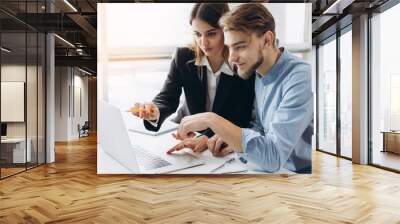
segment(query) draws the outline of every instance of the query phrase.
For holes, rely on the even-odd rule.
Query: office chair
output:
[[[85,121],[85,122],[82,126],[81,128],[79,124],[78,126],[79,136],[79,138],[82,137],[87,137],[89,134],[90,124],[89,126],[89,121]]]

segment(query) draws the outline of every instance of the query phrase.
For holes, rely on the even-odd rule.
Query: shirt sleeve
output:
[[[285,85],[282,98],[277,110],[275,112],[271,123],[262,125],[269,128],[263,133],[253,129],[243,128],[241,133],[242,141],[242,148],[247,160],[251,161],[267,172],[277,172],[285,165],[295,146],[310,123],[313,115],[313,97],[311,89],[311,75],[306,72],[298,72],[291,76],[290,80]]]
[[[252,120],[250,121],[248,130],[252,130],[259,133],[264,134],[263,128],[257,113],[257,107],[254,102],[252,113]],[[241,162],[246,163],[247,163],[247,158],[248,160],[246,153],[239,153],[238,151],[237,155]],[[244,138],[243,137],[243,132],[242,135],[242,143]],[[242,147],[244,150],[243,144]],[[243,127],[242,131],[244,129]]]
[[[152,101],[158,108],[160,112],[160,116],[156,127],[150,124],[150,122],[145,122],[145,128],[154,131],[158,131],[161,126],[166,118],[176,111],[179,105],[179,102],[182,91],[183,81],[181,78],[181,67],[185,60],[184,54],[185,48],[179,48],[175,51],[173,59],[171,62],[168,74],[166,79],[160,92],[156,95]]]

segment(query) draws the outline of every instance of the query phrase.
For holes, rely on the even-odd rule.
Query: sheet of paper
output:
[[[130,131],[148,135],[155,136],[161,135],[166,133],[170,133],[178,128],[179,124],[173,122],[168,120],[165,120],[162,125],[159,131],[155,132],[147,130],[144,126],[143,121],[142,119],[135,117],[128,113],[127,112],[124,116],[128,130]]]

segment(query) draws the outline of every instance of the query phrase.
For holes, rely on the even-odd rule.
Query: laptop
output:
[[[188,153],[175,155],[157,155],[146,149],[146,146],[137,144],[132,144],[136,139],[131,139],[121,110],[114,106],[104,101],[99,101],[99,118],[98,141],[104,151],[123,166],[135,174],[155,174],[168,173],[205,164],[203,160],[199,159]]]

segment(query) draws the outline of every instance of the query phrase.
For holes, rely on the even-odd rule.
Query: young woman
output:
[[[179,104],[179,100],[182,92],[182,87],[185,94],[185,106],[189,115],[205,112],[213,112],[219,115],[241,127],[247,127],[251,118],[251,113],[254,96],[254,80],[242,80],[233,72],[228,62],[229,53],[227,48],[224,44],[224,34],[218,23],[221,16],[230,10],[226,3],[217,4],[215,3],[197,3],[193,8],[190,17],[190,23],[194,36],[194,42],[191,46],[183,48],[178,48],[172,61],[168,75],[163,87],[159,94],[149,103],[136,103],[131,110],[134,115],[144,119],[144,124],[147,130],[158,131],[165,119],[177,110]],[[182,139],[181,143],[173,148],[178,149],[186,147],[192,148],[193,151],[198,152],[204,151],[207,147],[207,139],[215,134],[209,129],[201,131],[202,137]]]

